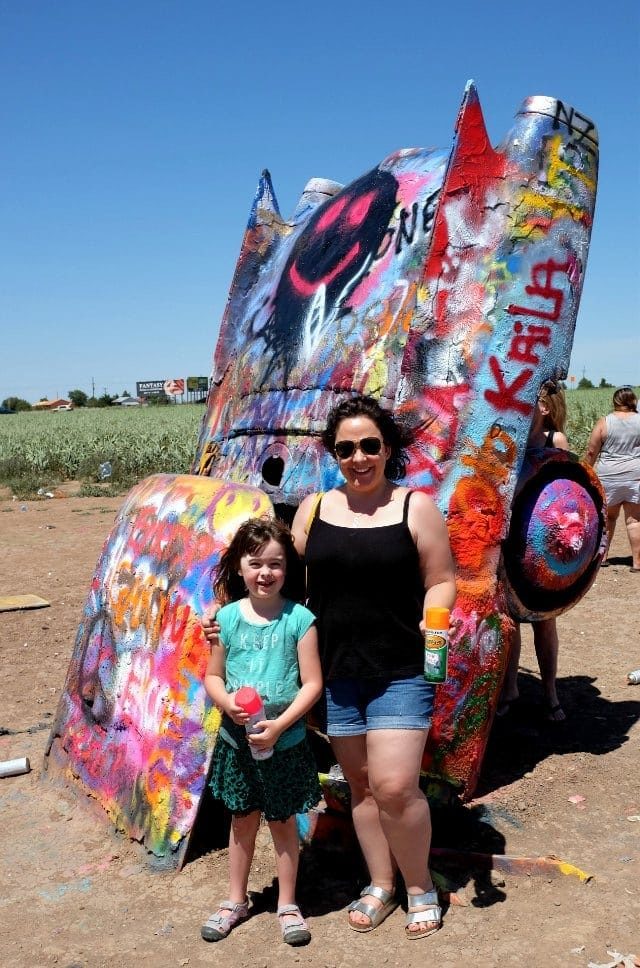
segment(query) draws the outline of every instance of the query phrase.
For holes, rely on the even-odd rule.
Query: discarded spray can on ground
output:
[[[628,680],[629,684],[640,684],[640,669],[635,669],[637,670],[631,671],[628,675]]]
[[[0,778],[20,775],[22,774],[29,773],[31,769],[29,759],[25,757],[0,762]]]

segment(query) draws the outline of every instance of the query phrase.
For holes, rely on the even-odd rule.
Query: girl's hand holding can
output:
[[[249,714],[241,706],[237,705],[235,698],[235,693],[229,695],[228,702],[224,711],[228,714],[232,721],[238,725],[245,726],[249,722],[250,718]]]
[[[255,724],[254,729],[247,737],[250,745],[258,749],[269,749],[274,747],[282,732],[277,724],[277,720],[264,720]]]

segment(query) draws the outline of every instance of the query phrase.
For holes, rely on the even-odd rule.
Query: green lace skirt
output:
[[[268,821],[283,821],[297,813],[302,813],[316,805],[322,796],[315,759],[307,739],[287,749],[275,751],[270,758],[263,760],[254,760],[246,743],[235,749],[220,736],[214,751],[210,782],[210,788],[214,797],[222,800],[227,808],[234,814],[245,814],[259,810]]]

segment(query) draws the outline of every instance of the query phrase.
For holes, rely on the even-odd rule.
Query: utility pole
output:
[[[95,382],[93,376],[92,378],[92,397],[96,398],[95,397]]]

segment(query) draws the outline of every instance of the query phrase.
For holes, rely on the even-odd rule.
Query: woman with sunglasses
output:
[[[308,578],[309,607],[317,617],[327,705],[327,733],[350,790],[354,825],[371,881],[349,908],[349,926],[360,933],[375,929],[396,906],[396,871],[401,871],[408,896],[407,935],[411,940],[431,934],[441,926],[441,911],[428,867],[431,832],[429,806],[417,783],[432,712],[434,689],[423,677],[424,642],[420,624],[425,604],[452,608],[455,600],[455,576],[445,521],[432,499],[422,492],[410,490],[395,483],[405,475],[409,438],[390,413],[369,397],[357,396],[343,401],[330,413],[322,443],[337,461],[345,483],[321,495],[309,495],[298,508],[292,528],[298,550],[304,555]]]

